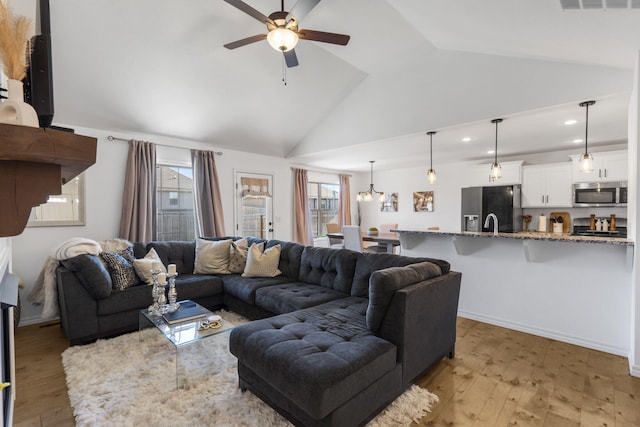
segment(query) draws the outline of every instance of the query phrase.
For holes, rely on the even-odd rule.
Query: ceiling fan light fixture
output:
[[[286,28],[281,27],[270,31],[267,36],[268,43],[276,50],[282,52],[286,52],[294,49],[298,42],[299,38],[297,34],[293,31]]]

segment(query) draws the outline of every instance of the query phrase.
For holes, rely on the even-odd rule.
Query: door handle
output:
[[[544,203],[544,195],[542,195],[541,202],[542,203]]]
[[[549,197],[550,196],[546,195],[546,203],[550,202],[549,201]]]
[[[604,169],[604,177],[607,177],[607,169]]]

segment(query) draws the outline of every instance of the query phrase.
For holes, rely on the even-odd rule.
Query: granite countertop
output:
[[[402,234],[432,235],[455,236],[478,238],[502,238],[524,240],[555,241],[581,243],[608,244],[626,246],[634,246],[634,241],[625,238],[582,236],[574,236],[564,233],[550,233],[531,231],[527,232],[505,233],[498,233],[496,237],[492,232],[451,232],[436,230],[406,230],[398,229],[393,231]]]

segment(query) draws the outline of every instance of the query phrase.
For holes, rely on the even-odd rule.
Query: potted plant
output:
[[[529,226],[532,220],[532,216],[530,215],[523,215],[523,219],[525,227],[524,231],[527,232],[529,231]]]
[[[378,235],[378,229],[375,227],[369,227],[368,230],[368,234],[372,236]]]

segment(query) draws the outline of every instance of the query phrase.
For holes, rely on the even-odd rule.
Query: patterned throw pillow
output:
[[[133,286],[137,285],[139,281],[134,269],[134,263],[135,259],[132,247],[119,252],[102,252],[100,255],[106,264],[111,277],[114,290],[120,291]]]
[[[246,238],[243,238],[232,243],[230,249],[229,261],[228,270],[232,273],[243,273],[246,265],[248,253],[248,242]]]
[[[150,271],[152,268],[154,262],[160,262],[160,270],[164,273],[166,273],[166,267],[163,265],[161,260],[154,248],[151,248],[144,258],[140,259],[134,259],[134,265],[135,271],[140,279],[149,284],[153,284],[153,277]]]
[[[278,244],[271,247],[262,252],[263,245],[262,243],[258,245],[254,244],[249,248],[246,267],[242,275],[244,277],[275,277],[282,274],[278,268],[281,250],[281,246]]]

